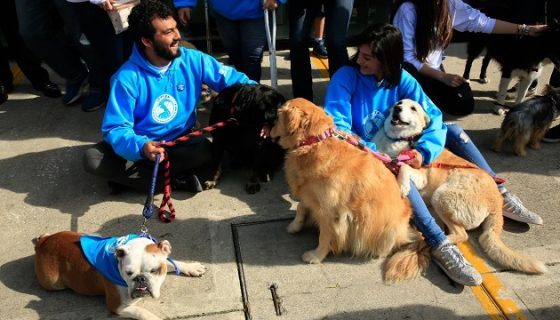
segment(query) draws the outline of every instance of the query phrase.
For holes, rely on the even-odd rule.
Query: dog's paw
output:
[[[404,183],[400,185],[400,187],[401,197],[403,198],[407,197],[410,192],[411,186],[410,188],[410,183],[409,181],[406,183]]]
[[[217,185],[217,181],[213,180],[208,180],[204,182],[203,185],[204,190],[209,190],[215,188]]]
[[[302,229],[304,224],[298,221],[294,220],[287,226],[287,228],[286,229],[288,233],[293,234],[300,232]]]
[[[187,276],[195,277],[199,277],[203,275],[207,270],[207,268],[203,265],[202,264],[197,262],[192,262],[194,263],[185,263],[183,264],[181,272]]]
[[[312,264],[317,264],[321,263],[322,259],[322,258],[318,256],[316,250],[312,250],[305,252],[302,256],[302,260],[307,263]]]
[[[250,194],[254,194],[260,191],[260,183],[258,182],[253,182],[249,181],[245,186],[245,188],[246,192]]]

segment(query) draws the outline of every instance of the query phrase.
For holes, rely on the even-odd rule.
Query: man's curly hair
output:
[[[175,15],[172,9],[161,0],[142,0],[139,4],[132,9],[128,18],[129,30],[135,42],[139,49],[143,49],[142,38],[152,39],[156,31],[152,24],[152,19],[157,18],[166,19]]]

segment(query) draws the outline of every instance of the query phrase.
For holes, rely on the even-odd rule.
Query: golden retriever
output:
[[[400,170],[398,179],[403,196],[409,193],[410,187],[410,180],[412,179],[425,201],[430,205],[437,216],[448,227],[448,238],[453,243],[459,243],[468,240],[467,230],[471,230],[478,227],[482,224],[483,231],[479,239],[479,243],[488,256],[499,264],[508,268],[532,274],[537,274],[545,272],[546,268],[542,262],[512,250],[503,243],[500,237],[503,225],[502,209],[503,205],[503,199],[492,176],[482,169],[444,149],[431,166],[415,169],[407,165],[403,165]],[[404,150],[410,149],[409,143],[401,143],[397,138],[407,141],[413,136],[417,136],[422,133],[423,127],[419,127],[416,123],[423,123],[427,117],[421,106],[414,101],[406,100],[393,106],[384,124],[385,128],[376,134],[374,141],[388,140],[382,136],[390,135],[391,147],[382,143],[378,145],[379,151],[388,153],[393,156]],[[416,115],[416,120],[409,119]]]
[[[292,194],[299,202],[294,219],[286,229],[292,234],[301,230],[308,216],[319,228],[319,243],[316,249],[305,252],[301,258],[307,263],[319,263],[331,252],[335,254],[349,252],[356,256],[371,257],[389,257],[384,266],[384,281],[393,282],[414,277],[427,268],[429,261],[429,253],[420,233],[413,229],[409,223],[412,212],[408,199],[402,198],[395,178],[379,159],[344,140],[342,135],[336,132],[333,120],[323,110],[307,100],[299,98],[290,100],[280,108],[278,121],[271,131],[271,136],[278,139],[280,145],[287,150],[285,165],[285,174]]]

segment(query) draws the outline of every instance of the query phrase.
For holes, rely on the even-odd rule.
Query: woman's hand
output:
[[[421,154],[417,151],[417,150],[413,149],[409,151],[414,154],[414,157],[412,159],[405,161],[405,163],[412,167],[416,169],[420,168],[422,166],[423,158]]]
[[[187,25],[191,19],[192,9],[193,8],[187,7],[182,7],[184,8],[179,8],[177,9],[177,13],[179,21],[183,26],[187,26]]]
[[[99,4],[99,7],[106,11],[110,11],[115,9],[114,6],[116,0],[107,0]]]
[[[160,142],[151,141],[147,141],[143,146],[143,152],[145,157],[151,161],[155,161],[157,153],[158,154],[160,154],[160,160],[159,158],[160,164],[164,159],[165,149],[162,147]]]
[[[461,76],[453,74],[443,73],[441,80],[444,83],[449,86],[454,88],[458,87],[467,81]]]

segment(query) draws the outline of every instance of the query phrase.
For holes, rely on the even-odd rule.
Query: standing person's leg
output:
[[[313,102],[312,71],[309,49],[308,46],[308,40],[312,24],[320,5],[312,0],[301,0],[299,1],[293,1],[288,4],[289,12],[290,56],[290,70],[292,82],[293,97],[302,97]]]
[[[478,285],[482,282],[482,278],[478,271],[470,264],[464,258],[456,246],[450,243],[445,235],[432,216],[412,181],[410,181],[411,189],[408,197],[414,212],[412,219],[414,224],[424,236],[427,244],[431,249],[431,253],[432,257],[438,266],[453,280],[458,283],[469,286]]]
[[[474,98],[470,86],[466,83],[456,88],[448,86],[440,81],[421,75],[414,66],[405,62],[402,67],[409,72],[420,84],[424,91],[434,103],[437,106],[443,111],[449,114],[457,116],[462,116],[470,114],[474,111]]]
[[[80,98],[82,89],[86,82],[88,73],[77,52],[69,48],[66,41],[66,37],[68,33],[75,34],[75,17],[72,11],[69,3],[64,0],[16,0],[16,7],[20,33],[26,44],[34,53],[44,61],[57,73],[67,80],[66,94],[63,99],[63,103],[70,104]],[[53,15],[56,11],[63,19],[64,23],[70,22],[70,25],[65,25],[66,35],[55,23]]]
[[[326,45],[329,55],[329,75],[331,76],[342,66],[348,63],[348,54],[346,44],[346,39],[354,1],[352,0],[337,0],[335,1],[324,1],[325,19],[325,39]]]
[[[260,83],[262,71],[261,67],[265,45],[267,42],[266,31],[263,17],[258,19],[249,19],[240,21],[240,28],[241,48],[240,46],[242,61],[242,69],[249,78]]]
[[[88,94],[82,102],[82,110],[87,111],[93,111],[102,107],[106,102],[108,95],[110,78],[123,62],[123,44],[121,35],[116,35],[107,12],[96,5],[86,2],[72,3],[80,23],[81,28],[92,47],[93,55],[90,67],[90,71],[89,82],[90,86]]]
[[[31,52],[31,51],[25,44],[19,33],[18,27],[18,23],[14,0],[7,0],[4,4],[3,10],[0,13],[0,26],[9,49],[12,53],[12,57],[17,63],[20,69],[30,81],[34,88],[42,92],[45,96],[52,97],[59,97],[61,93],[57,86],[50,81],[48,71],[41,66],[41,60]]]
[[[240,23],[237,21],[233,21],[226,18],[215,12],[213,14],[220,37],[229,57],[229,63],[235,67],[238,71],[245,72],[243,69],[243,59],[241,53],[241,42]]]
[[[447,123],[447,128],[446,147],[455,154],[475,164],[479,167],[487,172],[495,178],[496,174],[492,169],[478,149],[463,129],[458,125],[454,123]],[[503,184],[498,184],[498,187],[504,199],[503,215],[511,219],[522,222],[536,224],[542,224],[543,222],[541,217],[537,214],[531,211],[524,206],[519,198],[507,190]]]

